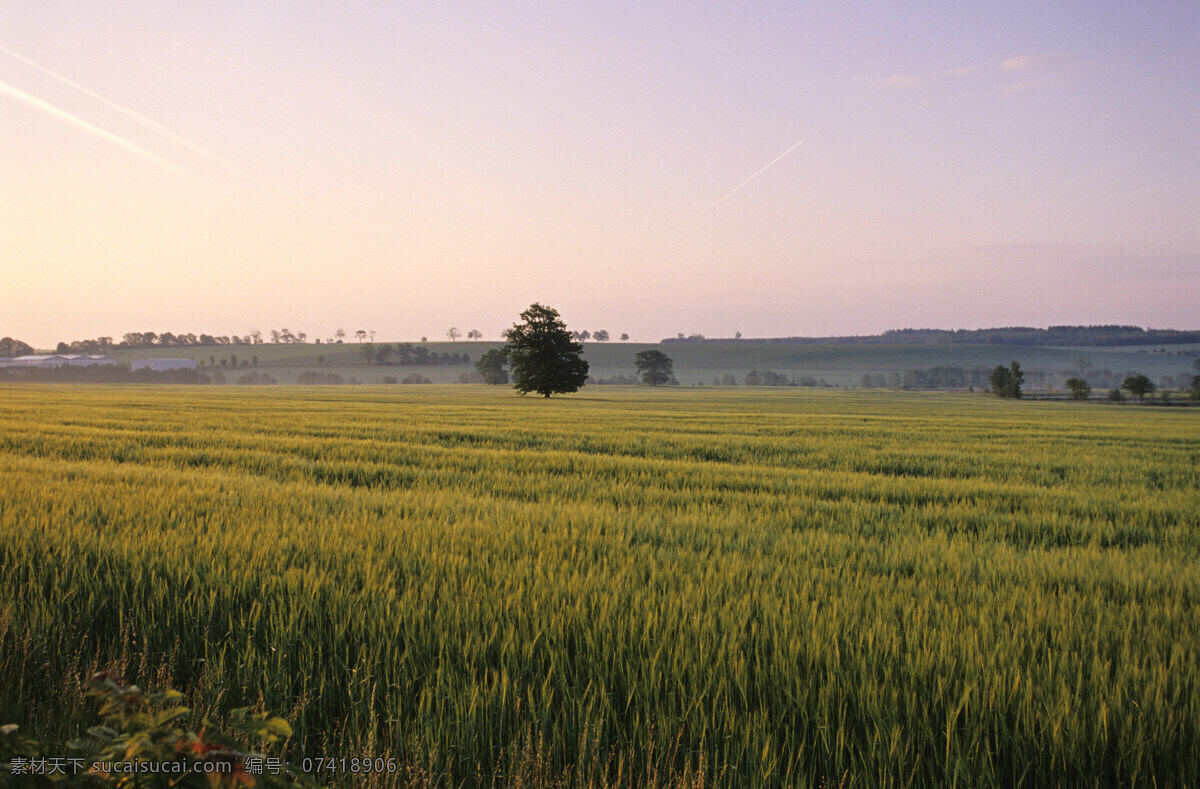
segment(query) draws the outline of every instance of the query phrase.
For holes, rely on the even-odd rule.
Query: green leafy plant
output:
[[[68,742],[72,758],[46,757],[35,739],[21,733],[16,725],[0,726],[0,785],[61,785],[133,787],[312,787],[311,781],[284,768],[282,760],[243,750],[244,741],[272,745],[288,739],[293,733],[287,721],[243,707],[229,712],[228,732],[221,731],[206,717],[198,733],[182,726],[192,710],[182,704],[183,695],[175,690],[149,693],[105,671],[92,676],[86,695],[99,700],[101,724],[90,727],[84,736]]]

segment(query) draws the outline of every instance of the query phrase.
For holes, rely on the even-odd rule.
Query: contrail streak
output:
[[[0,93],[8,95],[88,132],[130,152],[148,159],[171,170],[182,171],[177,165],[123,138],[95,126],[43,100],[0,81]]]
[[[805,141],[802,139],[794,144],[781,154],[772,160],[756,172],[747,178],[707,208],[702,213],[707,213],[715,208],[780,161],[787,156],[800,145]]]
[[[132,119],[162,134],[175,142],[227,167],[232,166],[220,156],[187,139],[180,136],[169,129],[131,109],[118,104],[71,80],[37,63],[6,47],[0,45],[0,51],[30,66],[48,76],[81,92]]]

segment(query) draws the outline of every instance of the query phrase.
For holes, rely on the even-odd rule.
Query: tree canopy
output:
[[[1091,387],[1085,379],[1072,377],[1068,379],[1065,383],[1071,394],[1071,398],[1077,400],[1087,400],[1091,391]]]
[[[1138,397],[1139,401],[1143,401],[1146,395],[1152,393],[1156,387],[1145,374],[1137,374],[1135,375],[1126,377],[1122,383],[1121,388]]]
[[[589,365],[582,357],[583,346],[574,340],[555,309],[535,303],[520,315],[522,323],[515,324],[508,332],[504,353],[508,360],[515,389],[521,394],[536,392],[548,398],[553,394],[575,392],[584,385],[588,377]]]
[[[0,356],[7,357],[13,357],[33,354],[34,350],[31,346],[24,342],[9,337],[5,337],[0,340]]]
[[[507,384],[509,380],[509,374],[506,367],[507,358],[503,348],[494,348],[482,354],[475,364],[475,369],[482,377],[485,383],[494,385]]]
[[[635,365],[643,383],[653,386],[665,384],[670,381],[673,370],[673,360],[660,350],[645,350],[638,353],[635,358]]]
[[[1019,363],[1013,360],[1008,368],[998,365],[993,371],[990,377],[992,393],[1000,397],[1019,399],[1022,395],[1021,387],[1024,382],[1024,375],[1020,368]]]

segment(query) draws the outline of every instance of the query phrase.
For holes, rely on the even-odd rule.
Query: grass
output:
[[[293,722],[292,755],[392,755],[434,784],[550,784],[888,785],[1197,784],[1200,741],[1200,424],[1194,411],[1012,402],[957,395],[781,390],[652,390],[606,386],[548,402],[489,387],[203,388],[0,386],[0,672],[0,722],[15,721],[51,741],[72,737],[89,716],[79,690],[91,668],[109,667],[146,686],[174,685],[212,715],[245,704],[268,708]]]

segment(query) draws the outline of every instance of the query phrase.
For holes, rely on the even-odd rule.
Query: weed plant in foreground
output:
[[[604,388],[546,402],[490,387],[300,389],[0,386],[0,723],[16,723],[50,747],[78,737],[96,718],[83,681],[101,667],[144,686],[182,690],[195,715],[219,721],[239,707],[269,710],[292,723],[287,758],[394,757],[410,785],[566,785],[875,786],[1198,785],[1200,768],[1200,419],[1188,409],[1138,409],[930,394]],[[345,773],[318,776],[322,783],[363,784]]]

